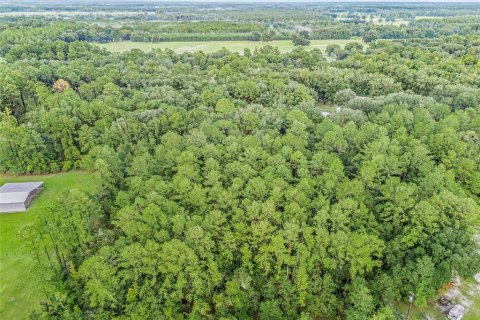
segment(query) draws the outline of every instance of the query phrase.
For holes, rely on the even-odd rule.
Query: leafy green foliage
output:
[[[210,318],[313,319],[324,317],[355,319],[392,319],[391,303],[415,292],[417,305],[424,305],[455,272],[469,276],[480,260],[472,239],[479,214],[480,166],[478,88],[477,36],[455,37],[422,42],[376,41],[365,51],[357,44],[329,48],[328,53],[337,59],[329,64],[317,49],[308,52],[301,48],[285,54],[268,45],[243,56],[225,50],[212,54],[176,54],[170,50],[147,53],[137,50],[115,55],[84,42],[58,41],[56,33],[44,44],[11,39],[6,30],[4,38],[12,43],[5,53],[7,76],[1,98],[3,113],[0,126],[8,139],[0,140],[2,172],[37,172],[80,167],[97,173],[103,182],[94,196],[72,191],[62,196],[69,206],[55,200],[35,225],[39,252],[47,255],[53,285],[46,292],[48,300],[36,317],[109,319],[114,318]],[[51,86],[62,78],[72,86],[56,93]],[[322,104],[341,108],[323,115]]]

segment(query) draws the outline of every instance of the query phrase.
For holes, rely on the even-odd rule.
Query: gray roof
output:
[[[0,204],[23,203],[26,201],[31,192],[42,186],[43,182],[26,182],[24,183],[7,183],[0,187]]]
[[[0,193],[5,193],[24,192],[29,192],[34,190],[42,186],[43,182],[24,182],[22,183],[6,183],[2,186],[0,188]]]

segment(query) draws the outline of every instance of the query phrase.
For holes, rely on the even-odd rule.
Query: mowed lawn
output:
[[[4,214],[0,214],[0,319],[26,319],[31,311],[38,306],[41,299],[40,285],[32,275],[31,269],[34,261],[34,254],[28,242],[23,239],[24,228],[32,223],[32,218],[59,192],[72,189],[80,189],[89,192],[94,192],[98,180],[95,176],[79,171],[47,175],[11,176],[0,176],[0,185],[10,182],[44,181],[43,190],[32,203],[31,207],[25,212]]]
[[[128,41],[104,43],[98,43],[96,44],[113,52],[124,52],[133,49],[140,49],[144,51],[149,51],[153,49],[170,49],[178,53],[202,51],[206,53],[210,53],[218,51],[224,48],[228,49],[229,51],[242,53],[245,48],[248,48],[253,51],[256,48],[268,45],[275,47],[278,47],[281,52],[290,52],[294,47],[291,40],[277,40],[269,42],[241,41],[200,41],[178,42],[161,42],[157,43],[145,42],[134,42]],[[324,52],[328,44],[336,44],[343,46],[349,42],[362,42],[362,39],[358,38],[346,39],[337,40],[335,39],[329,40],[311,40],[311,44],[305,48],[312,49],[316,48]]]

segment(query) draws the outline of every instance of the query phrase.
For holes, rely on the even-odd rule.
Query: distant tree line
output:
[[[33,18],[19,18],[0,23],[4,30],[0,36],[0,50],[6,51],[13,44],[21,38],[32,38],[35,42],[44,39],[54,39],[66,42],[81,41],[106,43],[120,41],[158,42],[171,41],[224,41],[233,40],[254,41],[289,40],[298,33],[296,25],[290,23],[276,24],[245,22],[213,22],[209,21],[168,23],[148,22],[141,22],[125,23],[120,26],[112,25],[100,25],[89,23],[77,23],[52,20],[40,20]],[[361,37],[366,42],[370,42],[380,39],[402,39],[435,38],[447,36],[480,34],[480,23],[479,19],[463,18],[415,20],[404,26],[386,25],[379,25],[365,22],[353,23],[347,23],[340,21],[322,21],[306,24],[309,39],[314,40],[341,39],[349,39],[353,37]]]

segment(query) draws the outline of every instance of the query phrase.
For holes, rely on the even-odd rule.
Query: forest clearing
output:
[[[178,53],[202,51],[206,53],[212,53],[220,50],[224,48],[229,51],[242,53],[246,47],[252,51],[263,46],[270,46],[278,48],[282,52],[289,52],[295,48],[291,41],[287,40],[274,40],[269,42],[241,41],[193,41],[171,42],[159,42],[155,43],[147,42],[129,42],[131,41],[118,42],[98,43],[99,46],[113,52],[123,52],[135,49],[139,49],[145,51],[149,51],[153,49],[169,49]],[[311,40],[310,45],[306,47],[307,50],[318,49],[325,53],[326,46],[333,44],[337,44],[343,47],[346,43],[353,42],[363,43],[360,38],[353,38],[351,39]]]

